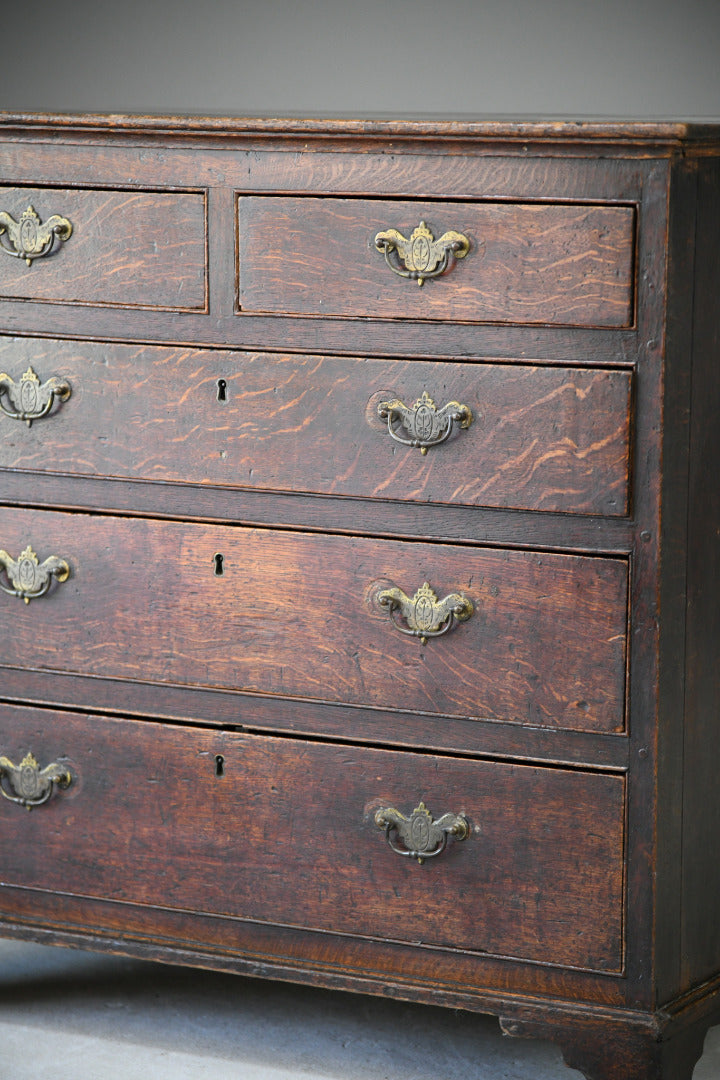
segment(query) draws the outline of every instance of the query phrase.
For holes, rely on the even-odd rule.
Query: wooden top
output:
[[[517,118],[461,117],[402,118],[382,116],[352,119],[335,118],[263,117],[234,118],[190,115],[152,116],[120,114],[60,114],[0,112],[0,133],[64,131],[70,134],[90,133],[146,137],[172,136],[218,139],[248,136],[271,137],[294,136],[327,139],[346,137],[376,139],[447,139],[507,142],[521,142],[671,146],[687,144],[720,147],[720,120],[680,121],[570,119],[548,120],[536,118],[522,120]]]

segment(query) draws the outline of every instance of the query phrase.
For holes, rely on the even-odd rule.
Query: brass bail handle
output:
[[[385,807],[377,810],[374,817],[375,825],[384,829],[387,843],[394,852],[403,857],[414,859],[422,865],[425,860],[439,856],[445,851],[450,836],[459,841],[465,840],[470,834],[469,824],[464,816],[448,812],[435,821],[422,800],[408,818],[393,807]]]
[[[68,768],[57,763],[52,763],[42,769],[32,753],[28,753],[18,765],[14,765],[6,756],[0,756],[0,794],[7,800],[22,806],[29,810],[43,804],[49,800],[56,786],[62,789],[68,788],[72,781],[72,775]]]
[[[407,407],[398,397],[379,402],[377,408],[378,416],[387,421],[388,432],[393,440],[403,445],[420,449],[421,454],[426,455],[429,448],[441,445],[449,439],[456,424],[460,430],[469,428],[473,420],[471,409],[466,405],[452,400],[439,409],[427,391],[424,391],[411,407]]]
[[[396,275],[416,281],[421,287],[425,280],[438,277],[445,273],[451,264],[451,257],[462,260],[470,251],[470,240],[463,234],[450,229],[436,240],[425,221],[421,221],[408,238],[402,235],[398,230],[391,228],[377,233],[374,240],[377,250],[383,254],[387,265]]]
[[[20,554],[17,559],[13,559],[6,551],[0,549],[0,567],[10,585],[5,585],[0,578],[0,589],[7,594],[20,597],[27,604],[32,600],[44,596],[48,591],[54,578],[60,583],[66,581],[70,573],[70,566],[64,559],[51,555],[41,563],[29,544]]]
[[[0,249],[12,257],[24,259],[29,267],[35,259],[50,255],[63,242],[71,236],[73,229],[71,222],[66,218],[56,214],[51,216],[43,223],[31,204],[16,221],[7,211],[0,211]]]
[[[62,402],[67,400],[71,394],[71,386],[66,379],[54,376],[42,383],[31,365],[22,375],[19,381],[15,382],[7,373],[0,373],[0,410],[11,419],[23,421],[30,427],[32,422],[48,415],[51,411],[56,400]]]
[[[430,638],[442,636],[449,632],[460,622],[466,621],[473,615],[474,605],[469,598],[460,593],[452,593],[440,600],[426,581],[411,598],[403,590],[395,586],[377,591],[376,600],[382,608],[386,609],[391,621],[397,630],[405,635],[419,638],[423,646]]]

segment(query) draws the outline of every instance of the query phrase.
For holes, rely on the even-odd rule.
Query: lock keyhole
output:
[[[223,777],[225,774],[225,760],[223,755],[217,754],[215,757],[215,773],[216,777]]]
[[[214,556],[214,572],[215,576],[222,576],[224,572],[224,557],[222,553],[216,553]]]
[[[221,402],[227,401],[227,381],[223,378],[219,378],[217,381],[217,400]]]

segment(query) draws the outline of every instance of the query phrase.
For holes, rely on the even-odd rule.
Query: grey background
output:
[[[18,6],[1,5],[5,16],[0,74],[0,108],[5,110],[220,114],[233,115],[486,115],[704,118],[720,116],[720,0],[422,0],[115,0],[75,0],[69,3],[29,0]]]

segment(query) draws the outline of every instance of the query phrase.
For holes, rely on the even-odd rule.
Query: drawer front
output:
[[[0,187],[0,228],[4,227],[0,240],[0,297],[47,301],[201,311],[206,309],[206,215],[204,194],[149,191],[115,191],[53,188]],[[60,226],[48,254],[33,257],[28,267],[21,240],[14,246],[13,238],[23,227],[23,215],[31,206],[40,222],[30,225],[30,240],[45,228],[60,220],[70,223],[70,235],[65,237],[67,226]],[[19,251],[22,257],[10,257]]]
[[[11,571],[37,592],[43,577],[22,554],[30,544],[41,566],[51,555],[65,562],[47,564],[48,594],[33,598],[20,585],[18,596],[1,595],[0,652],[4,664],[148,682],[223,688],[440,715],[511,720],[543,726],[605,732],[624,729],[627,564],[624,560],[256,529],[7,509],[0,511],[0,548],[7,567],[1,583],[8,589]]]
[[[14,795],[11,770],[32,753],[39,771],[53,765],[71,777],[69,786],[55,785],[46,802],[29,812],[0,798],[3,838],[0,879],[7,885],[338,932],[612,972],[622,969],[624,780],[621,776],[313,743],[67,714],[50,716],[4,707],[0,713],[0,749],[4,790]],[[393,851],[375,815],[393,809],[409,819],[422,800],[434,823],[448,813],[466,825],[466,839],[442,833],[426,842],[424,863]],[[394,826],[387,835],[395,848],[404,849],[400,833]],[[12,890],[0,890],[0,904],[12,905]]]
[[[498,363],[459,364],[217,352],[205,350],[0,338],[0,444],[0,466],[36,471],[107,476],[412,501],[614,515],[628,512],[631,375],[624,371]],[[27,389],[39,421],[23,422],[22,402]],[[62,386],[46,417],[49,390]]]
[[[626,206],[477,202],[406,201],[240,195],[238,199],[238,301],[239,311],[293,314],[579,326],[628,327],[634,320],[634,210]],[[441,242],[448,232],[464,238],[459,257],[449,251],[445,272],[432,278],[434,255],[453,241]],[[389,266],[375,239],[392,231],[396,234]],[[400,276],[428,262],[423,286],[418,288],[418,278]],[[414,233],[424,223],[430,235]]]

